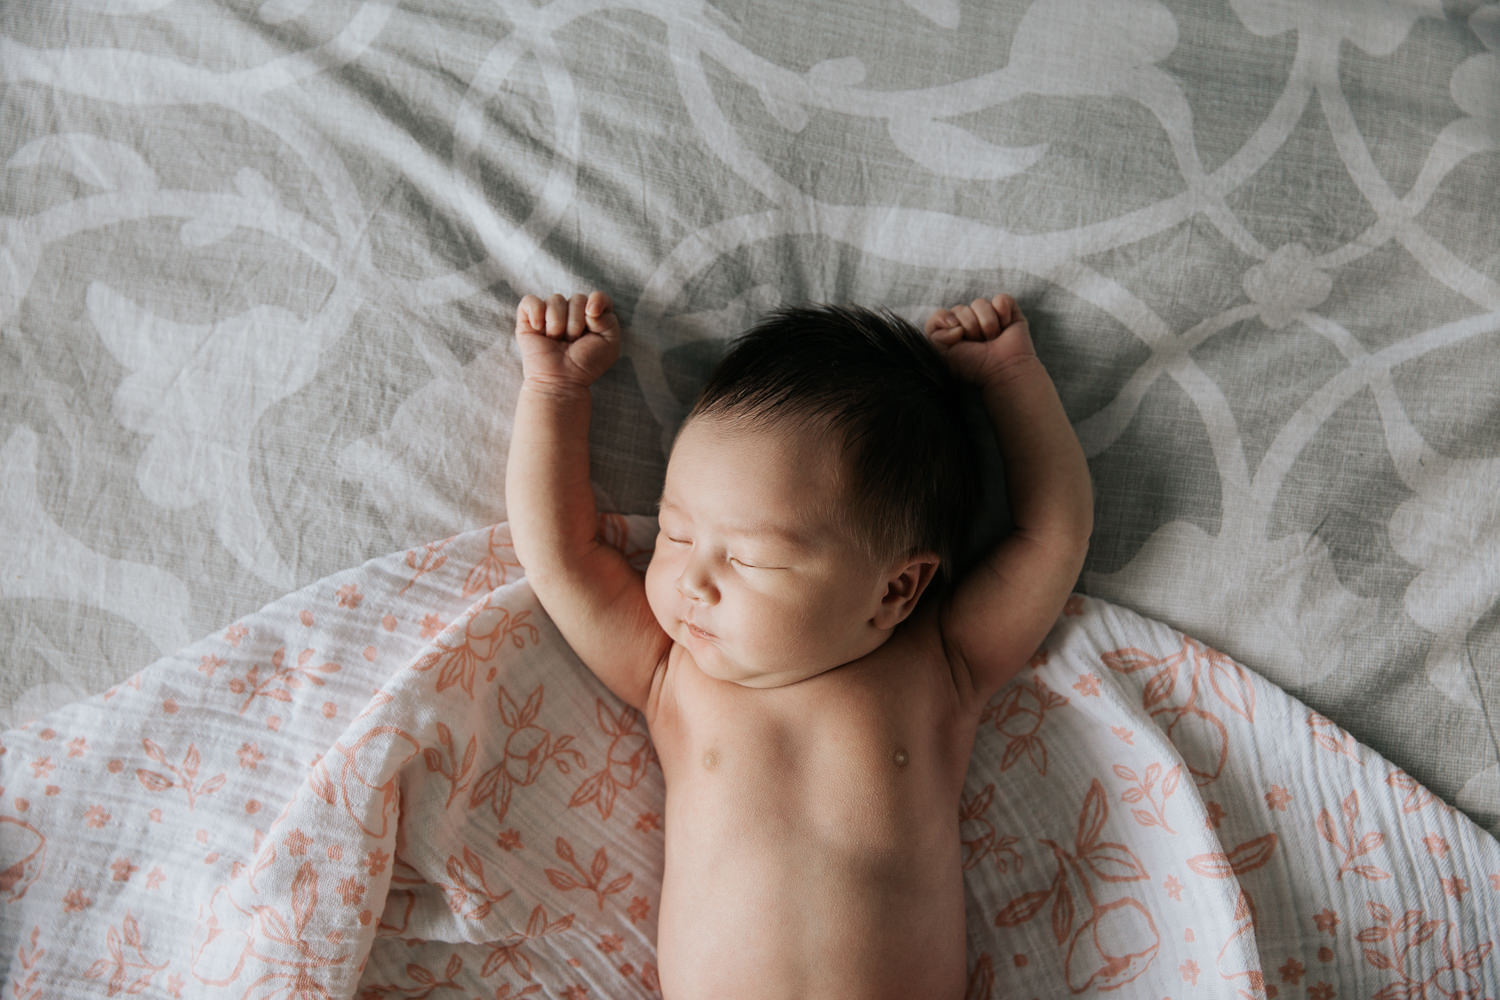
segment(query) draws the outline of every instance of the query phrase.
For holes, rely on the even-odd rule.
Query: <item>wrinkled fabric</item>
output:
[[[4,734],[0,767],[0,952],[13,996],[234,997],[532,996],[564,999],[659,996],[653,939],[662,868],[664,784],[640,715],[613,698],[577,660],[534,600],[501,524],[395,554],[320,580],[151,665],[119,686]],[[1224,655],[1174,630],[1097,599],[1075,596],[1031,664],[987,705],[960,803],[972,998],[1087,994],[1129,986],[1126,995],[1491,996],[1500,984],[1500,843],[1329,720]],[[606,514],[602,533],[640,567],[649,556],[655,522]]]

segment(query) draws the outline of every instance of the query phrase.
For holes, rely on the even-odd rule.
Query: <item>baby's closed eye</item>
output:
[[[733,564],[742,568],[758,570],[772,570],[785,569],[785,566],[775,565],[767,563],[752,561],[744,557],[731,555],[728,560]]]

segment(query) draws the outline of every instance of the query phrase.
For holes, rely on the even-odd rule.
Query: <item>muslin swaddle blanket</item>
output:
[[[142,996],[264,998],[364,997],[617,998],[659,996],[652,939],[663,855],[663,783],[641,717],[613,699],[574,657],[530,594],[501,525],[392,555],[317,582],[147,668],[113,689],[4,734],[0,768],[0,955],[8,997]],[[1034,662],[987,707],[961,803],[972,998],[1108,994],[1147,997],[1443,998],[1500,994],[1500,844],[1331,722],[1223,655],[1168,628],[1098,600],[1074,597]],[[604,517],[606,537],[644,563],[655,527],[647,519]]]

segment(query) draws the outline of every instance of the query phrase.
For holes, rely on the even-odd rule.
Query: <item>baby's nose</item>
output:
[[[676,582],[676,588],[683,597],[693,601],[711,602],[718,596],[711,580],[701,566],[694,562],[685,567]]]

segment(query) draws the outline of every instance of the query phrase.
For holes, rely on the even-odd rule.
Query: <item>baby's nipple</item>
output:
[[[702,764],[705,770],[712,771],[718,767],[720,760],[717,750],[713,749],[709,749],[704,754],[702,758]]]
[[[906,749],[902,748],[898,748],[893,755],[894,763],[899,767],[903,767],[907,765],[909,761],[909,755]]]

